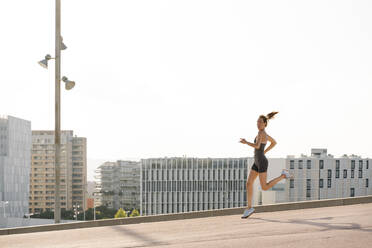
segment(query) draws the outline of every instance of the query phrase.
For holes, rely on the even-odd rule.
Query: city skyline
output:
[[[300,3],[225,1],[190,1],[186,3],[175,1],[137,1],[133,2],[111,1],[107,3],[89,0],[89,11],[86,10],[87,1],[64,0],[62,11],[62,36],[68,49],[63,51],[62,68],[77,85],[71,92],[62,92],[62,130],[72,130],[80,136],[87,137],[88,167],[88,180],[92,180],[93,170],[104,161],[137,160],[144,158],[185,156],[192,157],[253,157],[253,149],[238,142],[240,137],[252,142],[257,132],[256,121],[259,115],[279,110],[279,114],[268,123],[267,132],[277,141],[277,145],[267,153],[267,157],[276,158],[291,155],[309,154],[311,148],[327,148],[328,152],[336,156],[353,154],[372,158],[372,141],[370,108],[372,104],[372,75],[370,69],[372,65],[372,15],[372,2],[339,1]],[[31,121],[31,130],[54,130],[54,66],[46,71],[36,63],[48,53],[54,54],[54,3],[36,0],[0,3],[0,22],[13,24],[3,26],[2,31],[0,67],[4,68],[1,79],[0,113]]]

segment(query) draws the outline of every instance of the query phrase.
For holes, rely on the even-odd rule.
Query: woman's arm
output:
[[[256,141],[256,143],[252,143],[245,140],[246,139],[241,138],[240,142],[244,144],[246,144],[253,147],[253,148],[258,149],[260,148],[258,147],[260,147],[263,134],[260,130],[260,132],[258,134]]]
[[[276,142],[271,136],[267,135],[268,139],[270,142],[270,146],[265,149],[264,154],[273,148],[277,143]]]

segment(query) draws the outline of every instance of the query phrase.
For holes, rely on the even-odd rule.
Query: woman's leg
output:
[[[251,208],[252,206],[253,187],[254,182],[257,177],[259,173],[256,171],[252,169],[251,168],[250,173],[248,179],[246,183],[247,191],[247,209]]]
[[[281,180],[284,179],[284,175],[282,175],[278,177],[273,179],[268,183],[266,182],[267,180],[267,172],[261,172],[263,173],[259,173],[259,178],[262,190],[267,190],[274,186],[276,184]]]

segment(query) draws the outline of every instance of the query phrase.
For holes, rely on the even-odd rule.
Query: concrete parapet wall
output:
[[[214,210],[198,211],[182,213],[147,216],[130,217],[118,219],[110,219],[91,221],[76,222],[72,223],[54,224],[38,226],[13,228],[4,229],[0,229],[0,235],[5,235],[27,233],[36,232],[51,231],[72,229],[81,228],[86,228],[119,225],[137,224],[141,223],[165,221],[199,218],[229,215],[237,215],[243,213],[244,207],[237,208],[233,208]],[[256,213],[265,212],[281,211],[290,210],[312,208],[327,207],[368,203],[372,203],[372,195],[367,196],[343,198],[339,198],[323,200],[306,201],[282,203],[258,206],[255,206]]]

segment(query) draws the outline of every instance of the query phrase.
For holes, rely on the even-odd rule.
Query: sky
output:
[[[355,154],[365,157],[372,157],[372,111],[372,1],[283,1],[189,0],[185,1],[137,0],[62,0],[62,37],[68,48],[62,52],[62,75],[77,82],[72,91],[62,91],[62,130],[73,130],[76,135],[88,138],[88,180],[92,180],[95,168],[105,161],[136,160],[143,158],[186,156],[191,157],[238,157],[253,156],[253,148],[238,142],[240,137],[252,142],[257,133],[256,121],[259,115],[275,111],[279,112],[268,124],[266,132],[277,141],[277,145],[267,153],[267,157],[284,157],[291,155],[310,154],[312,148],[327,148],[332,155]],[[49,53],[54,57],[55,7],[53,0],[0,0],[0,114],[13,116],[31,121],[33,130],[45,129],[54,130],[54,60],[49,61],[49,70],[44,69],[36,63]]]

